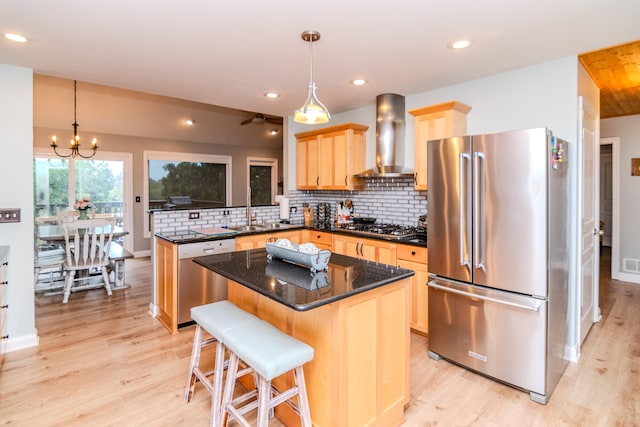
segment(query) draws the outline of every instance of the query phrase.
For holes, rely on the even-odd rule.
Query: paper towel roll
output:
[[[290,212],[289,203],[289,199],[285,197],[283,197],[280,201],[280,219],[283,220],[288,220],[289,218],[289,210]]]

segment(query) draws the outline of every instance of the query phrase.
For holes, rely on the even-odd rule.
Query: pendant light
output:
[[[77,133],[77,129],[79,125],[76,118],[76,112],[77,108],[76,97],[77,81],[74,80],[74,116],[73,131],[74,135],[70,142],[70,150],[69,154],[62,154],[58,152],[58,146],[56,142],[56,138],[55,134],[52,138],[52,142],[50,145],[53,149],[55,154],[62,158],[74,157],[73,158],[79,157],[87,159],[92,157],[96,154],[98,147],[96,138],[92,139],[91,147],[92,153],[84,156],[80,151],[80,138]]]
[[[316,95],[316,86],[313,77],[313,64],[312,43],[320,39],[320,33],[313,31],[306,31],[302,33],[301,37],[305,42],[309,42],[310,74],[307,97],[302,107],[295,111],[294,120],[296,122],[306,124],[318,124],[327,123],[330,119],[330,114],[326,108],[318,99]]]

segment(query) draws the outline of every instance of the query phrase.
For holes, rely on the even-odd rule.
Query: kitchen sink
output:
[[[234,230],[240,232],[248,232],[263,231],[267,229],[267,227],[265,226],[249,225],[244,225],[240,226],[237,226],[229,227],[229,229]]]
[[[282,223],[272,223],[263,225],[260,226],[269,229],[287,229],[297,227],[299,227],[295,225]]]

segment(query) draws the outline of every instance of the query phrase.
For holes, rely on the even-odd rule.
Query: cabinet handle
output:
[[[345,187],[348,186],[347,180],[348,178],[346,175],[344,179]]]
[[[417,185],[418,177],[418,172],[415,172],[414,175],[414,185]]]
[[[415,251],[411,251],[411,255],[414,255],[415,257],[416,253]]]
[[[316,183],[317,186],[319,186],[319,176],[317,176]]]

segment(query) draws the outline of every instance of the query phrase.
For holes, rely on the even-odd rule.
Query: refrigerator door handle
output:
[[[429,281],[428,286],[447,292],[457,294],[465,297],[479,299],[481,300],[510,306],[535,312],[538,312],[540,308],[540,302],[536,301],[534,305],[525,305],[491,297],[467,292],[449,287],[440,285],[433,281]]]
[[[465,251],[467,242],[466,235],[467,226],[466,224],[467,216],[465,206],[466,197],[465,172],[466,172],[465,165],[465,160],[470,160],[469,154],[465,153],[460,153],[459,157],[459,212],[460,230],[459,234],[460,242],[459,240],[460,254],[459,259],[460,265],[469,267],[471,271],[471,265],[470,260],[465,256],[469,251]]]
[[[484,238],[485,234],[484,189],[484,178],[484,174],[480,167],[481,163],[484,163],[485,159],[484,153],[480,152],[474,152],[474,205],[474,211],[473,213],[475,222],[474,225],[474,248],[473,255],[474,267],[486,271],[484,263],[484,253],[485,245]]]

